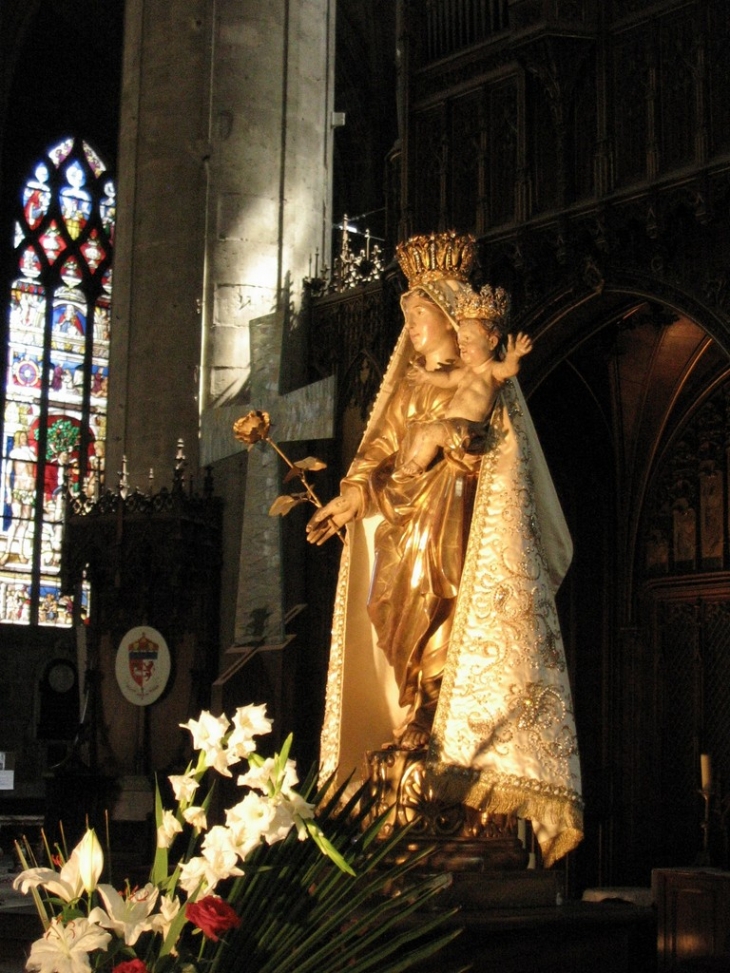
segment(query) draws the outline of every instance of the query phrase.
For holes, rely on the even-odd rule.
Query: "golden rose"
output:
[[[250,448],[257,443],[268,439],[271,423],[269,414],[265,411],[253,410],[245,416],[237,420],[233,425],[233,430],[235,438]]]

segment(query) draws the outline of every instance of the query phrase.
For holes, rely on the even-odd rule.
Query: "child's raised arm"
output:
[[[503,360],[495,363],[492,374],[499,382],[518,375],[521,358],[532,350],[533,346],[532,339],[525,333],[521,332],[516,335],[508,335],[507,346],[505,356]]]

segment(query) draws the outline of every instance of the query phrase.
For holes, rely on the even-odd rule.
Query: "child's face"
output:
[[[494,354],[494,350],[498,342],[497,334],[487,332],[482,324],[472,319],[465,319],[459,322],[458,341],[460,357],[467,366],[476,366],[492,358]]]

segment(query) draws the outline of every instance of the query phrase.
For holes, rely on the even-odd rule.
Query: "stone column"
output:
[[[246,397],[249,373],[248,321],[294,301],[314,251],[327,252],[329,237],[334,0],[127,0],[111,361],[107,484],[114,486],[124,452],[128,456],[130,487],[144,486],[151,466],[157,483],[165,483],[178,436],[184,440],[190,469],[198,465],[200,412]],[[220,458],[204,448],[205,463]]]
[[[202,372],[203,450],[205,463],[220,457],[211,441],[224,439],[211,431],[222,422],[229,431],[229,414],[220,407],[247,399],[250,389],[250,322],[289,305],[298,308],[302,280],[309,272],[315,249],[322,255],[328,251],[330,234],[334,0],[249,0],[245,5],[235,0],[218,0],[211,110],[212,127],[204,317],[204,356]],[[228,433],[228,453],[237,448]]]
[[[171,479],[176,438],[183,438],[191,466],[197,466],[198,403],[201,304],[205,246],[210,77],[213,43],[212,4],[203,0],[127,0],[119,154],[117,238],[115,251],[106,483],[114,488],[123,453],[128,456],[130,487],[145,487],[150,468],[154,468],[156,482],[163,485]]]

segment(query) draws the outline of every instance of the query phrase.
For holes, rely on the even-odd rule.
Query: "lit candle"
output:
[[[703,791],[708,791],[711,789],[712,781],[712,769],[711,756],[708,754],[700,754],[701,774],[701,786]]]

